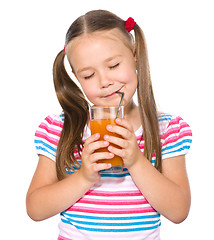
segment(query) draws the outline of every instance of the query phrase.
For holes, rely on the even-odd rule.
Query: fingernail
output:
[[[121,123],[121,119],[119,118],[117,118],[116,121],[117,123]]]
[[[112,129],[112,125],[107,125],[107,129],[110,129],[108,130]]]
[[[105,139],[109,139],[109,135],[105,135],[104,138]]]
[[[107,167],[110,168],[111,168],[111,164],[108,164]]]
[[[111,151],[112,149],[111,145],[110,147],[109,145],[108,150]]]

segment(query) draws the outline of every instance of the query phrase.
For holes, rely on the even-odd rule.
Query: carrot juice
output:
[[[115,120],[117,117],[122,118],[124,118],[124,106],[94,106],[96,105],[89,107],[90,119],[90,124],[91,134],[99,133],[100,135],[100,140],[104,140],[104,136],[107,135],[114,136],[120,138],[121,138],[121,136],[117,134],[108,131],[106,128],[107,125],[116,125]],[[112,159],[102,159],[98,160],[98,163],[111,163],[112,167],[108,169],[101,170],[100,172],[109,173],[111,173],[123,171],[123,162],[121,157],[115,155]],[[100,148],[95,151],[97,152],[108,152],[108,148],[106,147],[104,148]],[[115,144],[109,144],[113,146],[113,147],[120,148],[120,147]]]
[[[91,134],[99,133],[100,135],[100,140],[104,140],[104,136],[107,135],[109,135],[117,137],[121,137],[121,136],[115,133],[109,132],[106,128],[107,125],[116,125],[115,120],[113,119],[97,119],[99,120],[94,120],[90,121]],[[112,166],[118,166],[123,164],[121,157],[115,155],[112,159],[104,159],[97,161],[100,163],[111,163]],[[108,150],[106,146],[105,148],[101,148],[96,151],[97,152],[108,152]],[[117,145],[114,144],[110,144],[113,146],[119,148]]]

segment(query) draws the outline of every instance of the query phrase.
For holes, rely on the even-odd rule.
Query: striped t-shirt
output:
[[[64,240],[73,239],[84,240],[88,239],[93,240],[105,240],[109,239],[122,240],[139,240],[146,239],[155,240],[160,239],[160,215],[147,201],[134,183],[127,169],[125,167],[121,173],[101,173],[101,180],[96,184],[80,199],[68,209],[61,213],[61,221],[59,224],[59,235],[58,240]],[[192,133],[188,124],[180,117],[161,113],[159,117],[160,132],[162,147],[162,159],[168,158],[181,155],[185,155],[190,147],[192,140]],[[60,115],[50,115],[40,124],[35,134],[35,142],[37,153],[46,156],[55,161],[57,145],[59,140],[64,120],[64,114]],[[141,140],[142,130],[141,126],[135,133],[142,153],[144,149],[144,139]],[[90,130],[86,125],[83,138],[83,141],[91,135]],[[81,165],[81,160],[77,152],[76,157]],[[155,155],[152,160],[153,166],[155,162]]]

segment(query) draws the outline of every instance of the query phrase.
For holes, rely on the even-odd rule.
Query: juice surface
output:
[[[94,120],[90,121],[91,134],[100,133],[100,140],[104,140],[104,135],[109,135],[118,137],[122,137],[120,135],[113,133],[109,132],[106,128],[107,125],[116,125],[114,119],[103,119],[99,120]],[[115,156],[111,159],[103,159],[98,161],[98,162],[103,163],[111,163],[112,166],[118,166],[123,164],[123,163],[122,159],[118,156]],[[108,152],[108,151],[107,147],[99,149],[95,152]],[[113,146],[119,148],[117,145],[113,144],[110,144]]]

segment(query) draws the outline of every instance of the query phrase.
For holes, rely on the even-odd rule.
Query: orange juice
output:
[[[109,135],[119,137],[121,138],[121,136],[119,135],[108,131],[106,128],[107,125],[116,125],[115,120],[113,119],[100,119],[102,120],[97,119],[99,120],[94,120],[90,121],[91,134],[100,133],[100,140],[104,140],[104,135]],[[122,158],[118,156],[115,155],[112,159],[104,159],[97,161],[100,163],[111,163],[112,166],[118,166],[123,164]],[[101,148],[96,151],[97,152],[108,152],[108,150],[106,146],[105,148]],[[114,144],[109,144],[115,147],[120,148],[120,147]]]

